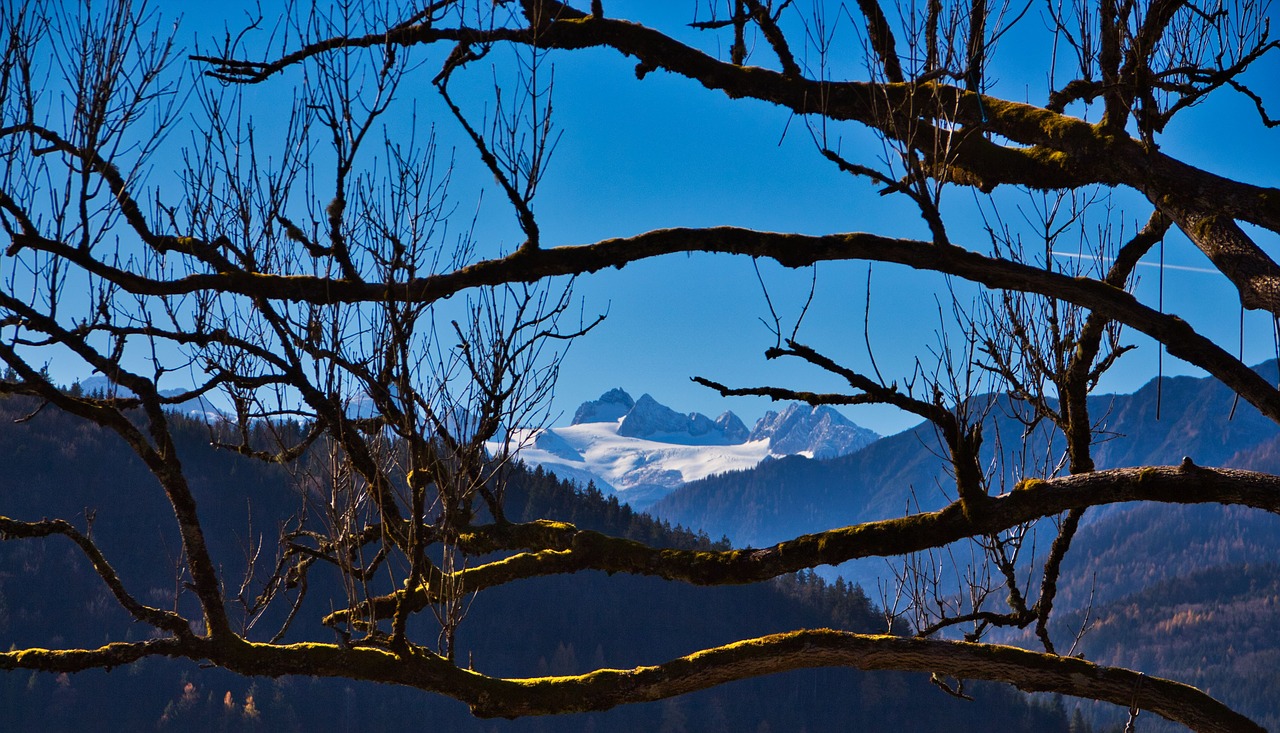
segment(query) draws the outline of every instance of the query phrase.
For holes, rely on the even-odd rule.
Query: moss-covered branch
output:
[[[136,662],[147,657],[160,656],[171,657],[202,658],[198,651],[203,643],[193,637],[185,639],[172,638],[130,642],[115,642],[93,649],[53,649],[37,648],[15,649],[0,653],[0,670],[15,670],[22,669],[61,673],[74,673],[94,669],[108,670]]]
[[[691,252],[736,254],[772,259],[787,267],[805,267],[822,261],[857,260],[897,263],[921,270],[951,274],[988,287],[1034,293],[1080,305],[1141,332],[1165,344],[1169,353],[1209,372],[1272,419],[1280,421],[1280,392],[1239,360],[1177,317],[1151,309],[1123,290],[1098,281],[1070,277],[1031,266],[978,254],[958,247],[936,247],[930,243],[857,232],[819,236],[755,231],[730,226],[705,229],[661,229],[626,238],[609,239],[589,245],[520,251],[504,257],[480,262],[448,273],[396,283],[368,283],[309,276],[268,275],[241,271],[193,275],[173,280],[156,280],[128,286],[142,294],[180,294],[211,290],[266,298],[323,304],[338,302],[371,302],[392,299],[421,302],[436,301],[473,288],[592,272],[668,254]]]
[[[1193,687],[1123,669],[1100,666],[1084,660],[1039,653],[1003,646],[859,634],[829,630],[806,630],[753,639],[705,650],[660,665],[629,670],[600,670],[580,676],[494,681],[492,690],[471,707],[476,715],[505,717],[608,709],[624,702],[656,700],[687,693],[741,679],[797,669],[840,666],[869,670],[917,671],[1010,683],[1025,691],[1054,692],[1148,710],[1197,731],[1245,732],[1265,730]]]
[[[443,578],[378,598],[325,617],[325,624],[342,624],[358,618],[388,619],[401,601],[415,612],[443,599],[446,587],[465,594],[522,579],[590,570],[651,576],[703,586],[753,583],[821,565],[836,565],[853,559],[896,556],[942,546],[969,537],[995,534],[1031,521],[1086,507],[1134,501],[1186,504],[1212,503],[1242,505],[1280,513],[1280,476],[1232,469],[1212,469],[1188,465],[1104,470],[1056,478],[1024,480],[1011,492],[984,502],[980,511],[967,513],[959,500],[939,511],[865,523],[801,536],[766,548],[719,551],[657,549],[632,540],[612,537],[564,523],[544,521],[479,529],[460,540],[471,551],[530,550],[454,574],[445,583]]]
[[[986,96],[964,88],[934,82],[823,80],[724,61],[683,43],[655,29],[621,19],[597,17],[559,3],[543,3],[537,16],[546,20],[537,28],[445,28],[429,22],[361,36],[320,39],[276,60],[257,62],[201,57],[221,79],[255,83],[311,57],[339,49],[441,43],[516,43],[554,49],[610,48],[638,60],[637,73],[641,76],[659,69],[688,78],[734,98],[752,98],[779,105],[795,113],[858,122],[894,138],[911,135],[905,142],[927,156],[940,149],[950,150],[947,161],[935,174],[988,189],[1002,183],[1040,188],[1071,187],[1091,184],[1124,185],[1148,193],[1191,189],[1210,193],[1216,210],[1280,232],[1280,190],[1231,181],[1178,161],[1106,124],[1095,125],[1048,108]],[[979,133],[951,137],[928,124],[902,125],[903,116],[926,123],[938,121],[996,134],[1016,144],[1002,145]]]
[[[267,645],[238,640],[165,640],[111,644],[92,650],[30,649],[0,653],[0,668],[71,672],[119,665],[158,655],[203,659],[241,674],[271,676],[298,674],[347,678],[401,685],[445,695],[466,702],[477,716],[513,718],[611,709],[620,705],[664,699],[737,680],[798,669],[828,667],[928,672],[1009,683],[1027,691],[1051,692],[1141,708],[1204,733],[1239,733],[1265,730],[1193,687],[1123,669],[1100,666],[1083,660],[994,645],[864,634],[820,629],[771,635],[704,650],[660,664],[627,670],[605,669],[574,676],[515,679],[494,678],[453,665],[437,655],[412,646],[397,652],[377,648],[314,644]]]
[[[1240,295],[1241,302],[1247,309],[1262,309],[1280,316],[1280,267],[1230,216],[1224,215],[1215,207],[1195,208],[1186,206],[1169,195],[1158,203],[1195,245],[1202,251],[1236,288]]]

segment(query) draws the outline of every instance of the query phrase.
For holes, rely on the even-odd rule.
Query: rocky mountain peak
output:
[[[693,430],[699,430],[703,433],[707,432],[706,425],[700,425],[696,418],[700,417],[709,424],[710,420],[697,413],[687,416],[677,412],[659,403],[646,392],[626,414],[619,427],[618,434],[623,436],[640,438],[660,434],[687,433],[694,434]]]
[[[585,402],[578,407],[570,424],[574,425],[597,422],[615,422],[628,413],[634,407],[635,402],[628,393],[620,388],[615,388],[606,392],[597,400]]]
[[[743,422],[731,412],[726,412],[715,420],[695,411],[684,415],[658,402],[648,394],[644,394],[623,417],[617,432],[619,436],[638,438],[655,438],[680,444],[703,445],[735,445],[745,442],[748,432]]]
[[[723,433],[727,441],[732,444],[744,443],[748,440],[750,433],[743,421],[731,411],[725,411],[714,422],[716,429]]]
[[[787,455],[807,452],[819,459],[836,457],[857,451],[879,438],[878,434],[855,424],[829,406],[812,407],[801,403],[791,403],[781,412],[768,412],[759,420],[747,440],[769,440],[770,453],[777,455]]]

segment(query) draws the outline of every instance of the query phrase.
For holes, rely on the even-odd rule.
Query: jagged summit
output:
[[[811,407],[800,403],[791,403],[781,412],[768,412],[758,422],[748,437],[749,441],[768,440],[771,455],[807,454],[819,459],[832,458],[857,451],[878,439],[878,434],[855,424],[830,407],[826,406]]]
[[[622,388],[614,388],[603,394],[599,399],[582,403],[575,412],[571,425],[618,422],[617,435],[636,438],[648,438],[656,436],[667,442],[687,443],[691,440],[698,443],[733,445],[746,443],[750,432],[740,418],[728,410],[714,420],[698,412],[683,414],[663,405],[647,393],[635,400]]]
[[[585,402],[578,407],[570,424],[574,425],[597,422],[614,422],[623,417],[634,407],[635,403],[629,394],[620,388],[615,388],[606,392],[597,400]]]
[[[730,411],[725,411],[715,421],[716,429],[723,433],[727,441],[732,444],[748,442],[750,432],[740,418]]]
[[[656,433],[669,433],[688,432],[691,425],[691,419],[659,403],[646,392],[623,417],[617,434],[628,437],[647,437]]]
[[[695,412],[687,415],[679,413],[659,403],[646,392],[623,418],[618,429],[618,434],[627,437],[643,438],[658,435],[687,434],[691,436],[705,435],[715,428],[714,423],[704,415]]]

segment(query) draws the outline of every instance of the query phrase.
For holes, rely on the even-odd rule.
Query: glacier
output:
[[[511,447],[518,459],[584,485],[590,482],[603,492],[611,492],[634,507],[642,510],[685,483],[718,474],[752,468],[768,458],[799,454],[811,458],[829,458],[857,451],[879,438],[877,434],[853,423],[832,408],[790,404],[780,412],[768,412],[751,430],[729,410],[714,420],[700,413],[679,413],[645,394],[635,401],[620,387],[580,406],[570,425],[513,431]]]

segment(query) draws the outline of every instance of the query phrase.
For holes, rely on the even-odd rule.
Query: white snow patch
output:
[[[542,429],[537,436],[517,435],[515,442],[527,444],[517,454],[518,458],[584,484],[584,474],[594,477],[598,487],[606,491],[610,486],[626,501],[629,489],[636,489],[637,499],[641,493],[650,502],[684,483],[727,472],[752,468],[769,455],[769,441],[765,439],[733,445],[695,445],[665,442],[659,438],[674,438],[686,443],[691,442],[689,435],[674,436],[656,435],[649,438],[635,438],[617,435],[620,421],[590,423]]]

